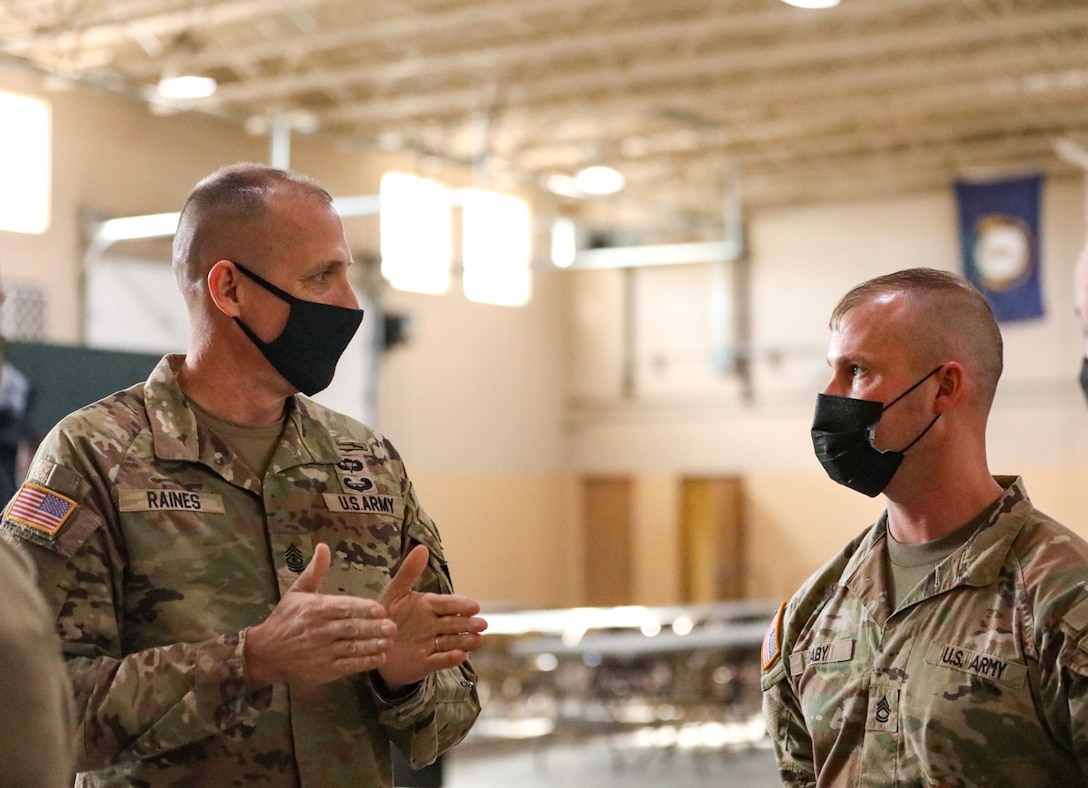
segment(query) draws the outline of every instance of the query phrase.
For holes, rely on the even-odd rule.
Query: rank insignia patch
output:
[[[293,543],[290,543],[285,550],[285,561],[287,568],[296,573],[302,573],[306,567],[306,562],[299,547]]]
[[[55,535],[77,506],[76,502],[47,488],[29,482],[23,484],[13,499],[7,513],[7,519],[13,522],[28,526],[51,536]]]
[[[764,637],[761,653],[761,666],[763,670],[769,669],[780,656],[781,646],[781,623],[786,603],[783,602],[773,618]]]

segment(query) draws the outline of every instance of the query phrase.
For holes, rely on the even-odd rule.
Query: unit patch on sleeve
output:
[[[20,488],[12,500],[6,516],[8,520],[29,527],[53,537],[78,506],[74,500],[35,483],[26,482]]]
[[[761,668],[765,671],[774,665],[781,653],[781,623],[786,603],[783,602],[772,620],[764,637],[761,653]]]

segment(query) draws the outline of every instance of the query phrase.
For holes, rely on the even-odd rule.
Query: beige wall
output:
[[[653,314],[652,300],[640,305],[638,344],[660,349],[638,366],[638,391],[629,398],[617,395],[622,343],[618,271],[575,274],[573,305],[596,304],[593,331],[587,318],[580,326],[589,334],[572,345],[573,369],[588,371],[574,382],[577,395],[572,405],[571,455],[579,468],[593,472],[628,473],[643,477],[740,474],[745,480],[748,517],[749,595],[781,599],[881,512],[881,499],[871,500],[831,483],[815,461],[808,433],[816,393],[826,382],[827,317],[838,298],[852,285],[871,276],[918,264],[959,271],[955,206],[950,191],[891,199],[783,210],[752,217],[749,223],[751,286],[753,398],[745,400],[734,375],[712,375],[706,344],[691,340],[691,324],[703,319],[706,295],[689,287],[689,319],[678,326]],[[1044,320],[1005,325],[1006,367],[987,434],[993,472],[1023,475],[1037,504],[1082,533],[1088,533],[1083,494],[1088,453],[1088,409],[1077,385],[1082,342],[1072,310],[1072,265],[1085,233],[1085,195],[1083,179],[1049,180],[1042,195]],[[675,593],[671,577],[646,572],[638,585],[645,598],[659,600]],[[674,522],[663,549],[671,552],[679,524]],[[641,500],[641,506],[660,506],[668,494],[661,492],[660,501]],[[662,268],[646,280],[670,273]],[[703,353],[699,367],[690,357]]]
[[[471,303],[458,293],[438,297],[388,291],[385,308],[411,316],[411,339],[388,354],[383,365],[378,408],[381,429],[401,451],[426,509],[438,522],[447,543],[458,589],[496,606],[555,607],[580,603],[583,565],[576,477],[566,455],[563,399],[565,328],[563,317],[567,282],[560,273],[535,277],[533,300],[524,308],[509,308]]]
[[[556,473],[448,472],[414,471],[408,465],[423,506],[440,526],[456,590],[480,600],[488,610],[571,606],[580,603],[585,560],[578,528],[578,487],[571,475]]]
[[[666,605],[679,597],[679,480],[686,475],[739,474],[745,479],[750,595],[780,599],[880,512],[880,504],[832,484],[815,463],[807,435],[815,393],[823,385],[827,314],[841,293],[863,278],[914,264],[959,269],[954,208],[950,191],[890,199],[782,210],[749,217],[754,398],[745,399],[735,376],[721,373],[708,359],[715,347],[714,272],[693,265],[638,273],[637,391],[625,398],[621,389],[623,282],[616,271],[538,274],[531,304],[522,310],[470,304],[457,291],[442,298],[387,292],[386,307],[411,315],[415,336],[383,361],[378,425],[401,450],[422,498],[444,532],[457,587],[496,606],[578,605],[593,557],[582,554],[579,481],[582,474],[622,474],[634,479],[635,602]],[[49,96],[55,120],[53,226],[42,237],[0,232],[0,269],[7,280],[40,284],[51,294],[50,334],[55,341],[77,341],[81,332],[81,211],[120,215],[177,210],[193,182],[221,164],[241,159],[267,159],[268,143],[224,121],[186,116],[154,117],[141,106],[113,95],[45,92],[26,74],[0,70],[0,88]],[[1075,383],[1082,343],[1072,314],[1071,266],[1085,230],[1084,183],[1077,179],[1048,182],[1043,196],[1045,321],[1005,328],[1007,368],[989,433],[994,472],[1023,472],[1039,505],[1088,535],[1083,499],[1088,480],[1088,411]],[[295,137],[291,164],[321,181],[336,195],[373,194],[392,157],[345,149],[327,140]],[[375,220],[346,221],[353,248],[360,252],[377,250]]]

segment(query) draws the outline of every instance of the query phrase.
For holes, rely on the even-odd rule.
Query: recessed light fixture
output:
[[[830,8],[838,5],[841,0],[782,0],[788,4],[800,8],[815,9]]]
[[[184,75],[175,77],[165,77],[158,82],[157,91],[161,97],[172,99],[191,99],[206,98],[215,94],[217,87],[216,79],[192,75]]]
[[[595,165],[583,169],[576,173],[574,180],[577,187],[585,193],[595,195],[606,195],[615,193],[621,190],[625,184],[625,178],[622,174],[613,168],[601,165]]]
[[[546,190],[556,195],[576,199],[584,199],[587,195],[575,183],[574,177],[566,174],[558,173],[549,173],[541,176],[540,183]]]

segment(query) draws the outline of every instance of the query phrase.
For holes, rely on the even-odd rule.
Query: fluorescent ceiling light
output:
[[[815,9],[830,8],[838,5],[841,0],[782,0],[788,4],[800,8]]]
[[[615,169],[605,166],[598,165],[585,168],[575,175],[575,185],[583,192],[595,195],[608,195],[619,191],[625,186],[625,177]]]
[[[567,197],[577,199],[582,199],[588,195],[578,187],[575,182],[575,178],[569,175],[558,173],[551,173],[541,177],[541,185],[548,191],[559,196]]]
[[[191,99],[206,98],[214,95],[217,89],[217,83],[213,78],[190,75],[173,77],[165,77],[158,82],[157,91],[161,97],[173,99]]]

